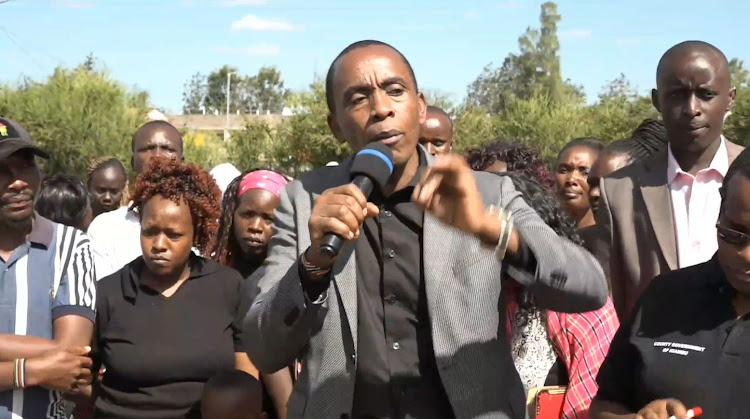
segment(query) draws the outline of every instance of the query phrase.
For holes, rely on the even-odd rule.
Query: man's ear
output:
[[[736,99],[736,95],[737,91],[736,87],[734,87],[730,90],[729,95],[729,102],[727,106],[726,113],[730,112],[734,105]]]
[[[658,94],[658,90],[656,89],[652,89],[651,94],[651,98],[652,104],[657,111],[661,112],[659,99]]]
[[[345,143],[346,139],[342,136],[340,127],[337,120],[333,114],[329,113],[327,117],[327,121],[328,125],[334,136],[339,143]]]
[[[418,92],[418,99],[419,115],[419,119],[420,125],[422,125],[426,122],[427,108],[426,101],[424,96],[422,92]]]

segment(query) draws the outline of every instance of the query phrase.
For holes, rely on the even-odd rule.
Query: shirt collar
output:
[[[140,287],[139,288],[140,280],[145,264],[142,255],[130,263],[120,271],[123,296],[128,299],[135,301],[138,295]],[[190,280],[216,273],[221,269],[221,265],[215,262],[202,258],[191,251],[189,263],[191,267],[191,271],[188,280]]]
[[[35,215],[32,230],[28,237],[29,241],[34,244],[49,248],[52,244],[54,236],[54,223],[38,214],[36,212]]]
[[[729,166],[728,152],[725,139],[722,134],[720,138],[720,144],[708,168],[703,170],[704,171],[714,170],[720,174],[723,178],[728,170]],[[671,185],[678,175],[685,172],[683,171],[673,155],[670,144],[668,147],[668,157],[667,176],[668,184]]]
[[[407,185],[407,187],[413,188],[417,186],[421,180],[422,174],[426,168],[429,164],[427,157],[427,153],[426,152],[421,145],[417,147],[417,151],[419,155],[419,165],[415,174]]]

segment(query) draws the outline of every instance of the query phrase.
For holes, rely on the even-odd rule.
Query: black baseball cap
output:
[[[40,148],[34,145],[30,135],[18,122],[6,118],[0,117],[0,160],[6,159],[15,152],[22,150],[31,150],[35,155],[49,160],[49,154]]]

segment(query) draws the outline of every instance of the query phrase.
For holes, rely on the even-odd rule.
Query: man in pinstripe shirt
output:
[[[49,158],[48,154],[34,145],[28,133],[16,122],[0,117],[0,362],[6,365],[22,359],[29,362],[17,362],[25,371],[16,371],[11,384],[0,388],[0,411],[0,418],[55,419],[65,417],[64,403],[60,392],[76,394],[90,375],[90,360],[85,357],[92,336],[96,293],[94,268],[88,240],[84,233],[74,228],[55,223],[34,213],[34,204],[41,180],[41,173],[35,162],[36,157]],[[9,383],[8,377],[1,377],[4,384]]]

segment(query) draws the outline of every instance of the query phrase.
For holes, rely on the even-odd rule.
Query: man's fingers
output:
[[[89,369],[93,366],[93,362],[91,358],[83,356],[79,356],[78,359],[79,365],[83,368]]]
[[[367,199],[359,188],[352,184],[346,184],[329,190],[323,193],[329,195],[340,195],[349,196],[356,200],[360,207],[364,208],[367,203]]]
[[[435,171],[431,171],[420,185],[416,199],[416,203],[425,208],[428,208],[433,196],[441,184],[444,178],[444,174]]]
[[[341,237],[346,240],[350,240],[355,238],[356,228],[354,229],[350,228],[347,224],[336,218],[332,217],[324,217],[318,220],[319,224],[320,231],[324,234],[332,234],[337,235]]]
[[[89,354],[91,350],[92,349],[88,346],[84,347],[69,347],[65,349],[69,353],[77,356],[82,357]]]
[[[352,232],[356,232],[358,230],[361,223],[364,218],[363,211],[360,211],[358,214],[353,212],[350,208],[344,205],[337,206],[330,206],[324,209],[322,209],[318,215],[319,219],[333,218],[338,220],[347,226]]]
[[[670,399],[666,404],[666,408],[668,415],[673,416],[677,416],[675,417],[681,418],[685,417],[687,413],[686,407],[679,401],[674,399]]]
[[[380,211],[379,207],[372,203],[367,202],[367,213],[366,218],[373,218],[378,216]]]

